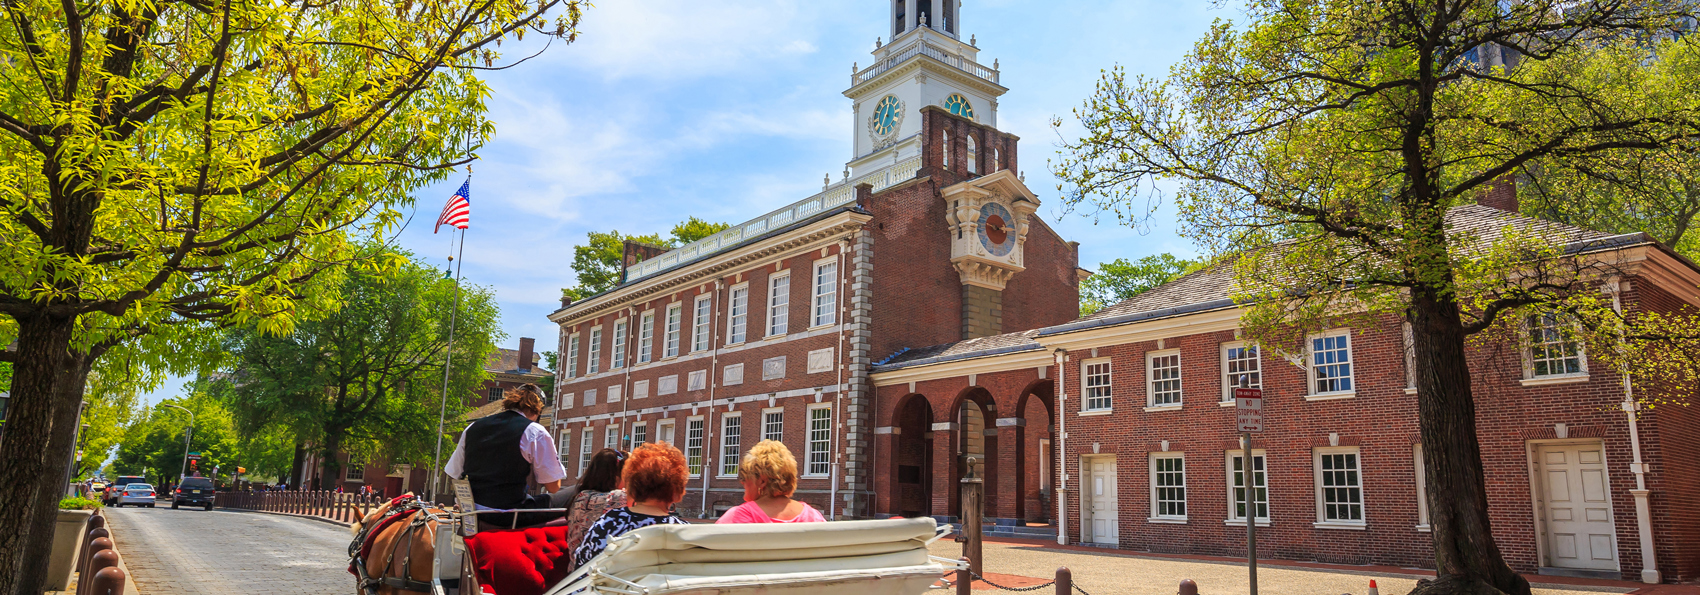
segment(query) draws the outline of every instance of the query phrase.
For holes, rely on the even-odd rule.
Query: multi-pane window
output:
[[[975,138],[971,135],[966,136],[966,152],[965,163],[967,170],[970,174],[977,174],[979,170],[977,159],[977,144]]]
[[[591,428],[587,426],[581,433],[581,442],[580,446],[578,474],[581,478],[587,469],[588,465],[592,456],[593,441],[594,437]]]
[[[783,410],[773,410],[764,412],[763,416],[762,439],[767,440],[782,441],[783,437]]]
[[[652,357],[654,322],[654,314],[652,310],[642,314],[639,329],[637,363],[641,364],[650,362]]]
[[[1152,460],[1152,472],[1154,516],[1158,518],[1181,519],[1186,518],[1186,487],[1184,458],[1179,455],[1155,455]]]
[[[769,290],[767,336],[785,335],[788,331],[788,309],[790,289],[790,274],[772,276],[769,281]]]
[[[727,344],[742,344],[746,339],[748,312],[748,285],[742,285],[729,290],[728,305],[729,320],[727,338]]]
[[[564,367],[565,373],[568,378],[576,377],[579,354],[579,335],[575,333],[570,336],[568,340],[566,362]]]
[[[648,443],[647,423],[640,422],[634,424],[632,431],[631,445],[634,449],[638,446]]]
[[[1180,372],[1180,352],[1176,351],[1148,354],[1148,378],[1150,399],[1149,406],[1179,406],[1182,402],[1182,384]]]
[[[832,413],[830,406],[814,406],[809,411],[809,428],[807,450],[807,465],[806,474],[817,476],[828,475],[831,469],[830,452]]]
[[[1352,368],[1349,333],[1344,331],[1339,331],[1311,337],[1310,343],[1310,370],[1313,394],[1322,394],[1353,391]]]
[[[604,434],[604,448],[620,449],[621,427],[619,424],[611,424],[605,427]]]
[[[686,448],[685,452],[690,475],[698,476],[702,473],[703,460],[704,420],[700,417],[687,420]]]
[[[1355,449],[1347,450],[1321,450],[1316,454],[1317,486],[1319,493],[1319,522],[1363,523],[1363,511],[1362,492],[1358,453]]]
[[[835,323],[836,319],[837,294],[836,290],[837,280],[837,261],[828,261],[816,264],[814,271],[813,296],[813,326],[829,325]]]
[[[557,442],[559,459],[563,467],[566,468],[570,460],[571,440],[571,429],[561,429],[559,433]]]
[[[1222,396],[1223,402],[1232,402],[1234,388],[1261,388],[1260,359],[1256,344],[1238,343],[1228,343],[1222,347],[1223,367],[1223,383],[1224,391]]]
[[[593,327],[590,332],[589,344],[587,350],[587,362],[586,375],[595,374],[600,371],[600,354],[602,343],[602,331],[601,327]]]
[[[674,357],[678,355],[680,343],[680,331],[682,306],[676,303],[669,306],[666,311],[663,357]]]
[[[693,322],[693,336],[692,351],[701,351],[709,349],[710,345],[711,315],[711,296],[706,295],[697,297],[694,303]]]
[[[726,415],[721,418],[723,423],[722,434],[722,448],[719,475],[724,476],[737,476],[741,455],[741,415]]]
[[[504,398],[504,392],[502,388],[498,387],[490,387],[487,391],[487,402],[492,402]]]
[[[1530,366],[1530,377],[1535,378],[1555,376],[1578,375],[1584,373],[1581,346],[1570,335],[1561,318],[1553,314],[1537,314],[1526,317],[1529,334],[1528,359]]]
[[[363,481],[364,478],[365,464],[361,457],[356,455],[350,454],[348,458],[345,470],[346,471],[345,478],[350,481]]]
[[[1244,521],[1246,517],[1246,471],[1243,451],[1228,454],[1229,485],[1230,491],[1229,496],[1231,501],[1229,505],[1230,520]],[[1266,468],[1265,454],[1253,449],[1251,470],[1252,496],[1258,521],[1267,521],[1269,517]]]
[[[628,322],[625,318],[616,322],[614,326],[612,341],[611,358],[611,369],[619,369],[625,367],[626,363],[626,337],[628,330]]]
[[[1107,360],[1101,362],[1087,363],[1083,377],[1085,410],[1107,410],[1111,408],[1111,362]]]

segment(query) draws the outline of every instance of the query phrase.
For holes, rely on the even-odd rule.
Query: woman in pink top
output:
[[[798,471],[796,459],[782,443],[771,440],[763,440],[754,446],[743,458],[739,466],[738,477],[744,489],[744,503],[727,511],[718,519],[717,524],[753,523],[822,522],[826,520],[820,512],[802,501],[791,499],[797,485]]]

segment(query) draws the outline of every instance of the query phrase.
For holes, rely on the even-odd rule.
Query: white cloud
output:
[[[795,3],[776,0],[729,2],[703,2],[699,0],[607,0],[586,11],[579,38],[567,61],[610,78],[647,78],[663,80],[695,79],[738,71],[786,55],[812,54],[818,46],[810,39],[816,34],[812,19],[820,10],[799,11]]]

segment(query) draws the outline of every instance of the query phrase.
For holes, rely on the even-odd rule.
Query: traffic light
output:
[[[238,466],[237,469],[237,473],[240,474],[245,473],[245,468]]]

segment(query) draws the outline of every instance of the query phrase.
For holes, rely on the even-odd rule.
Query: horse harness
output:
[[[411,579],[411,552],[413,534],[426,524],[438,521],[442,518],[416,497],[408,495],[399,498],[381,518],[363,527],[355,536],[349,547],[351,564],[357,572],[359,587],[369,595],[376,595],[380,586],[387,586],[406,591],[428,593],[432,591],[433,583]],[[369,576],[366,561],[361,558],[362,553],[370,554],[365,547],[367,540],[374,537],[373,531],[400,522],[406,522],[407,526],[390,549],[382,567],[385,575],[392,566],[398,550],[404,546],[408,549],[403,555],[401,576]]]

